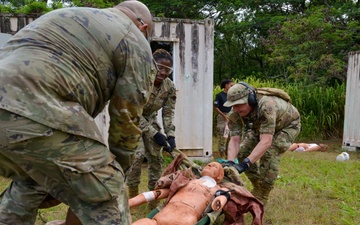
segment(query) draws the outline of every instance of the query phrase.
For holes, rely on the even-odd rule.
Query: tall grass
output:
[[[298,138],[301,140],[318,139],[325,140],[334,138],[337,139],[342,137],[344,122],[345,99],[346,91],[345,84],[336,84],[333,86],[325,87],[314,84],[310,85],[306,85],[300,82],[299,83],[285,84],[277,81],[269,80],[262,80],[251,77],[243,80],[254,87],[276,87],[285,90],[291,97],[293,105],[298,109],[301,115],[302,126],[302,130]],[[220,86],[215,86],[213,92],[214,96],[221,91]],[[234,80],[235,83],[240,81]],[[216,118],[214,115],[214,122]]]

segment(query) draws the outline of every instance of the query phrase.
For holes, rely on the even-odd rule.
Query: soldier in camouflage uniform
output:
[[[229,116],[229,125],[231,136],[228,149],[228,158],[229,162],[224,164],[224,166],[234,166],[241,174],[243,171],[252,183],[253,187],[252,194],[265,203],[267,202],[270,191],[272,190],[279,171],[280,157],[290,146],[299,133],[301,128],[300,117],[298,110],[290,103],[277,96],[268,96],[257,94],[255,90],[246,83],[240,82],[229,89],[225,106],[232,106],[233,108]],[[233,163],[236,157],[238,157],[240,164]]]
[[[140,121],[141,122],[140,127],[143,132],[142,137],[143,143],[141,144],[136,152],[134,162],[127,174],[127,182],[129,189],[130,198],[138,195],[138,185],[140,184],[141,166],[145,156],[148,162],[148,186],[149,190],[154,190],[156,181],[160,178],[162,171],[162,149],[171,152],[175,147],[175,127],[173,122],[175,109],[176,97],[176,90],[174,84],[170,78],[167,77],[172,73],[173,60],[169,52],[163,49],[159,49],[154,52],[153,56],[158,67],[159,71],[155,79],[154,86],[155,86],[149,100],[146,105]],[[166,137],[160,131],[161,128],[157,120],[157,114],[159,109],[162,109],[162,122]]]
[[[147,7],[138,1],[125,1],[113,8],[105,9],[83,8],[66,8],[53,11],[39,18],[21,30],[2,46],[0,53],[0,175],[14,180],[4,194],[0,207],[0,224],[34,224],[39,204],[49,194],[68,205],[84,224],[130,224],[129,210],[123,170],[131,165],[132,156],[138,145],[141,135],[139,124],[144,105],[150,97],[157,69],[153,59],[149,43],[145,36],[152,31],[152,17]],[[93,118],[102,111],[108,100],[110,117],[109,140],[110,151],[106,146]]]
[[[154,87],[149,100],[145,106],[141,117],[140,118],[140,127],[142,131],[142,140],[138,148],[135,153],[133,164],[127,172],[127,181],[129,192],[129,197],[131,198],[138,195],[138,185],[140,184],[141,166],[145,156],[148,161],[148,186],[149,190],[154,190],[156,181],[159,179],[162,173],[162,149],[171,152],[174,147],[176,146],[174,133],[175,131],[175,127],[173,123],[176,98],[176,90],[174,84],[168,77],[172,71],[173,61],[170,53],[163,49],[158,49],[152,54],[159,70],[154,81]],[[65,223],[63,220],[63,224],[81,224],[69,209]],[[157,113],[159,109],[162,109],[162,115],[163,125],[167,138],[159,132],[160,130],[160,126],[157,120]],[[156,206],[157,201],[151,201],[150,209]],[[53,222],[49,222],[48,224],[53,224]]]

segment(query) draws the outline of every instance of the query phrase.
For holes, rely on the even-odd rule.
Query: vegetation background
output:
[[[310,154],[294,153],[285,153],[281,162],[281,173],[266,210],[265,218],[266,224],[346,224],[351,225],[360,224],[359,214],[360,206],[359,153],[350,152],[351,160],[344,163],[335,162],[335,156],[341,152],[341,140],[343,132],[344,111],[348,53],[359,50],[360,38],[360,5],[359,0],[204,0],[143,0],[155,16],[162,17],[197,19],[212,18],[215,24],[214,69],[214,95],[220,91],[219,84],[223,78],[232,78],[235,82],[244,81],[256,87],[276,87],[284,89],[292,98],[293,103],[301,112],[303,128],[298,140],[307,140],[313,142],[329,142],[331,147],[328,153],[315,152]],[[19,0],[1,0],[0,5],[0,13],[43,13],[66,6],[80,6],[104,8],[112,6],[122,1],[96,0],[53,1]],[[62,206],[40,211],[37,224],[43,224],[41,217],[44,221],[65,218],[66,206]],[[5,189],[9,181],[0,177],[0,190]],[[141,210],[133,217],[143,217],[147,210]],[[145,192],[146,174],[143,174],[143,188]],[[249,184],[244,176],[246,188]]]

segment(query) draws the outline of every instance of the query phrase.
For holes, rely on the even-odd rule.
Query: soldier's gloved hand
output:
[[[176,146],[175,139],[175,137],[173,136],[169,136],[167,139],[168,142],[170,146],[170,152],[168,153],[171,153]]]
[[[159,145],[164,147],[168,147],[169,145],[166,139],[165,135],[161,134],[163,133],[158,132],[154,135],[153,139],[154,137],[155,142]]]
[[[247,170],[249,166],[248,165],[246,162],[243,162],[239,164],[234,163],[236,162],[230,161],[229,161],[222,163],[222,165],[223,167],[228,166],[228,167],[231,166],[235,168],[239,173],[241,173]]]

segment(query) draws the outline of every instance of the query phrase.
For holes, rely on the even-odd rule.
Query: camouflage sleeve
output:
[[[171,136],[175,137],[175,133],[174,116],[176,100],[176,89],[173,83],[171,83],[172,86],[170,90],[167,98],[162,109],[162,116],[164,131],[167,136],[167,137]]]
[[[242,134],[243,123],[241,117],[235,112],[231,110],[229,116],[229,120],[228,124],[230,131],[230,136],[241,136]]]
[[[154,136],[158,131],[158,130],[154,128],[150,122],[143,116],[141,116],[140,119],[140,128],[145,136],[148,138],[153,138]],[[155,119],[156,120],[157,113],[155,111],[151,116],[151,120]],[[154,117],[156,118],[153,118]]]
[[[141,134],[141,130],[139,127],[140,117],[142,114],[144,105],[146,104],[151,92],[156,72],[156,68],[152,56],[150,47],[144,38],[144,43],[139,39],[135,41],[128,37],[129,40],[123,40],[115,50],[113,63],[118,76],[113,94],[110,100],[109,109],[110,120],[109,135],[109,146],[111,151],[116,157],[116,159],[121,165],[125,169],[131,165],[134,152],[137,148],[140,142]]]
[[[264,101],[259,102],[259,109],[258,114],[259,112],[260,129],[259,130],[260,134],[270,134],[274,135],[275,133],[276,123],[277,111],[278,107],[276,107],[276,102],[271,98],[267,98],[266,97],[262,98]]]

